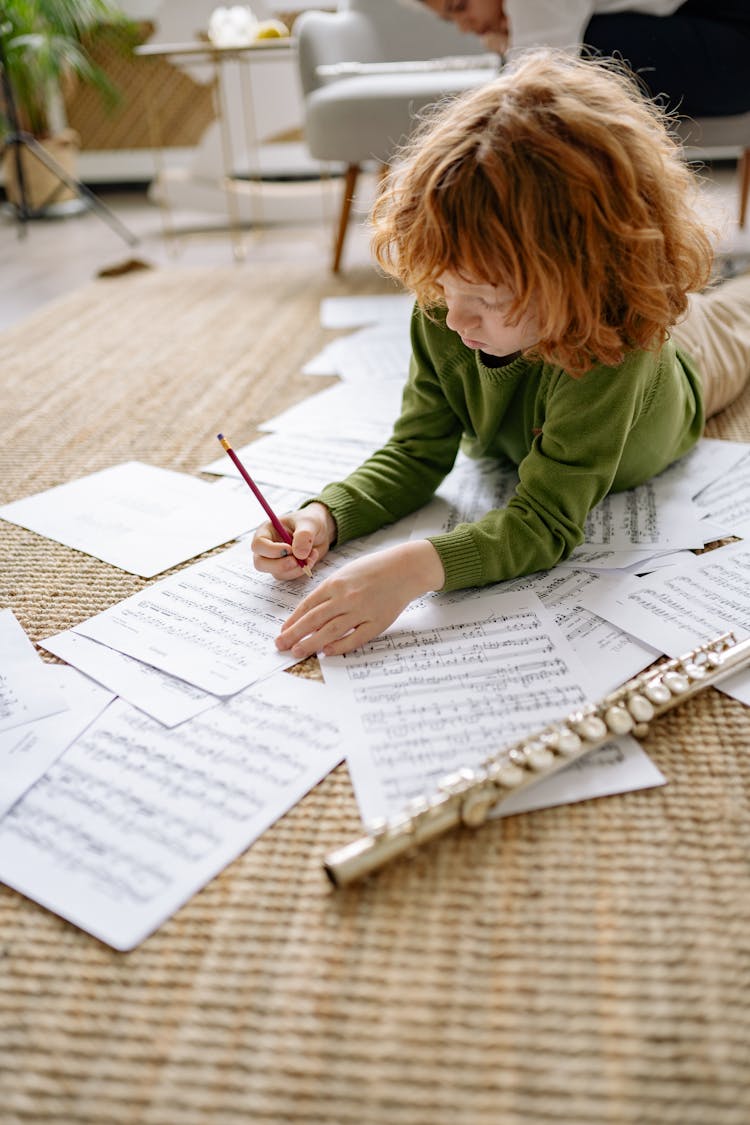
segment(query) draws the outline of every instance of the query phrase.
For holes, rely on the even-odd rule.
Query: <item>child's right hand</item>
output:
[[[311,568],[326,555],[337,533],[335,522],[329,510],[322,504],[315,502],[304,508],[281,517],[281,521],[293,536],[291,548],[280,540],[270,521],[258,526],[251,543],[256,570],[272,574],[277,579],[287,580],[301,577],[305,573],[296,560],[303,562]]]

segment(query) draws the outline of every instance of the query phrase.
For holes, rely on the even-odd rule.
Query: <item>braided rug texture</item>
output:
[[[335,893],[326,883],[320,857],[361,833],[349,777],[341,766],[137,950],[119,954],[7,888],[0,887],[0,1120],[3,1125],[246,1125],[746,1125],[750,1117],[750,722],[747,710],[711,688],[656,722],[644,746],[670,781],[662,788],[528,814],[447,836],[363,885]],[[256,436],[257,423],[332,382],[300,375],[300,368],[332,335],[319,327],[318,304],[324,295],[391,291],[386,282],[364,272],[337,283],[308,267],[164,269],[95,282],[0,336],[0,500],[9,501],[132,458],[191,473],[216,455],[215,433],[225,429],[237,447]],[[0,523],[0,606],[10,606],[34,641],[72,625],[142,588],[144,581],[20,528]],[[709,426],[710,436],[750,440],[750,394]],[[314,660],[301,671],[319,679]]]

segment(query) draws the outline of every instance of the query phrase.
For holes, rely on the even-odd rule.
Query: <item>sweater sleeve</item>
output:
[[[412,318],[412,354],[409,377],[404,389],[401,412],[389,441],[343,481],[327,485],[315,499],[328,507],[336,522],[338,544],[372,532],[420,508],[432,498],[438,486],[453,467],[463,431],[462,423],[449,404],[443,391],[434,358],[426,341],[422,316]]]
[[[583,541],[585,521],[590,510],[611,490],[624,450],[636,422],[654,388],[647,370],[628,362],[619,369],[597,367],[576,381],[559,371],[550,375],[542,432],[535,437],[529,452],[519,465],[519,485],[507,508],[489,512],[483,519],[471,524],[461,524],[448,533],[429,537],[443,562],[446,578],[444,589],[487,584],[552,567]]]

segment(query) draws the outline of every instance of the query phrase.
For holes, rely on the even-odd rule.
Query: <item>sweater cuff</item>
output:
[[[455,531],[428,537],[428,541],[434,546],[442,562],[445,573],[445,582],[440,591],[444,591],[482,585],[484,581],[480,554],[470,534]]]
[[[358,526],[361,518],[356,501],[348,490],[337,484],[330,484],[325,487],[320,494],[305,501],[303,507],[315,502],[325,505],[331,513],[336,524],[337,532],[335,544],[339,546],[362,534]]]

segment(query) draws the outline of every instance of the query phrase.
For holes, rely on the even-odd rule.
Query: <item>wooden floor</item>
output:
[[[162,267],[230,264],[235,260],[239,269],[253,270],[271,262],[319,261],[322,273],[330,269],[335,214],[339,205],[340,184],[334,182],[322,185],[310,184],[308,191],[326,193],[320,206],[321,222],[299,221],[291,211],[289,224],[276,222],[258,231],[246,229],[240,233],[244,258],[237,260],[237,239],[233,240],[222,212],[173,212],[166,225],[161,208],[149,200],[146,188],[135,187],[117,190],[96,188],[97,197],[138,240],[133,247],[92,207],[62,218],[42,219],[19,226],[9,206],[0,207],[0,329],[18,322],[46,303],[77,288],[94,278],[98,272],[134,259]],[[362,176],[344,253],[342,271],[368,265],[370,260],[365,219],[374,192],[374,177]]]
[[[0,214],[0,329],[20,321],[41,306],[91,280],[98,272],[136,258],[152,265],[226,265],[234,260],[232,239],[226,229],[221,229],[222,214],[179,212],[172,216],[178,238],[166,237],[161,209],[149,200],[144,188],[116,191],[97,189],[100,199],[140,240],[133,248],[92,209],[64,218],[33,221],[22,234],[7,206]],[[321,210],[326,220],[318,222],[297,222],[291,213],[289,224],[275,224],[260,231],[244,232],[244,259],[237,262],[238,269],[252,270],[274,261],[319,261],[322,273],[329,270],[334,219],[341,185],[334,183],[324,187],[310,184],[310,189],[330,192]],[[718,250],[731,270],[750,264],[750,227],[739,231],[736,168],[725,163],[704,171],[705,180],[701,205],[719,230]],[[358,207],[351,224],[343,259],[343,272],[369,264],[368,239],[364,221],[375,184],[366,177],[358,192]]]

